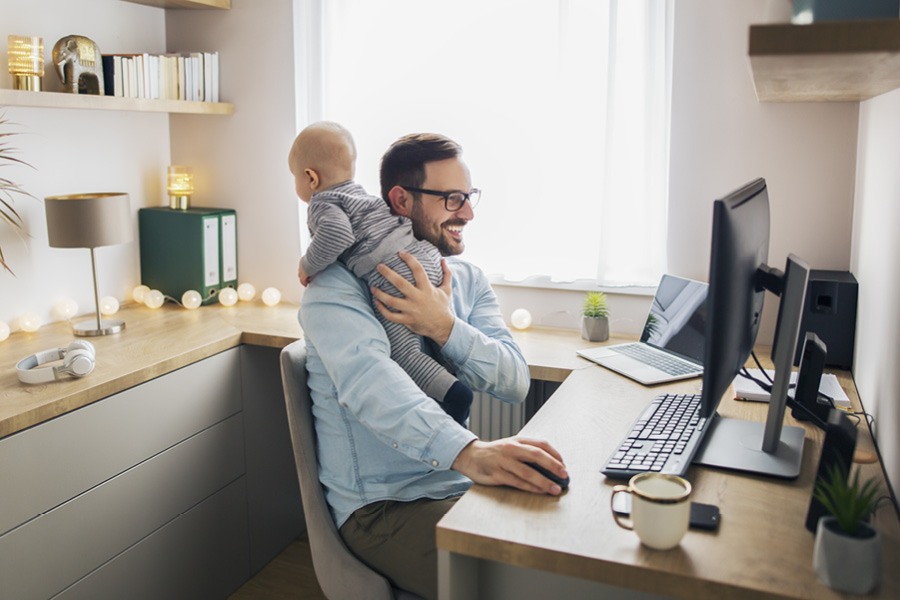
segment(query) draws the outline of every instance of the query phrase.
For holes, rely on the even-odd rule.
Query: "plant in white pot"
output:
[[[596,342],[606,341],[609,337],[609,323],[608,318],[609,314],[606,295],[601,292],[588,292],[585,297],[582,308],[582,338],[589,341]]]
[[[879,585],[881,576],[881,538],[879,532],[867,522],[870,515],[874,513],[879,503],[879,483],[873,478],[861,483],[858,469],[851,478],[843,464],[835,464],[828,471],[825,478],[818,483],[813,493],[829,513],[818,521],[813,558],[813,566],[821,581],[833,589],[856,594],[866,594]]]

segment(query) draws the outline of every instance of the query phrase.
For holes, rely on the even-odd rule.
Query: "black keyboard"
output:
[[[653,400],[633,424],[630,431],[604,466],[602,472],[610,477],[627,478],[642,472],[659,472],[669,474],[684,475],[701,440],[706,422],[706,418],[700,418],[699,413],[701,394],[685,395],[663,394]]]
[[[685,375],[689,373],[699,372],[701,368],[696,365],[669,355],[663,352],[654,350],[642,344],[635,343],[616,346],[613,350],[656,368],[670,375],[675,376]]]

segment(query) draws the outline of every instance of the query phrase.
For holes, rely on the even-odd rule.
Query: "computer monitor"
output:
[[[714,207],[705,356],[700,417],[706,418],[704,441],[694,458],[696,463],[789,478],[799,476],[805,430],[798,427],[783,427],[783,417],[809,271],[808,266],[796,256],[789,255],[784,273],[768,267],[769,206],[766,182],[758,178],[716,201]],[[766,289],[781,296],[772,356],[775,367],[775,376],[766,424],[720,417],[716,411],[721,398],[749,357],[756,340]]]

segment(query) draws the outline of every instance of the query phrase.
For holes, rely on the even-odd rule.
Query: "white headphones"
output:
[[[29,384],[37,384],[59,380],[65,375],[77,378],[84,377],[92,371],[95,365],[95,348],[89,341],[75,340],[65,348],[58,348],[40,352],[25,358],[17,363],[16,368],[18,377],[21,382]],[[62,359],[62,365],[41,367],[41,365]]]

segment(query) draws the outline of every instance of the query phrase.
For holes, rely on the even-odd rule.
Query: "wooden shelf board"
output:
[[[123,0],[123,1],[157,7],[164,8],[208,9],[208,8],[229,10],[231,7],[231,0]]]
[[[900,19],[881,19],[875,20],[841,21],[824,22],[807,25],[775,24],[751,25],[749,39],[749,55],[757,97],[762,102],[855,101],[865,100],[900,87]]]
[[[172,100],[159,100],[141,99],[49,92],[38,92],[3,89],[0,93],[0,106],[12,106],[71,109],[108,110],[196,114],[232,114],[234,110],[233,104]]]

